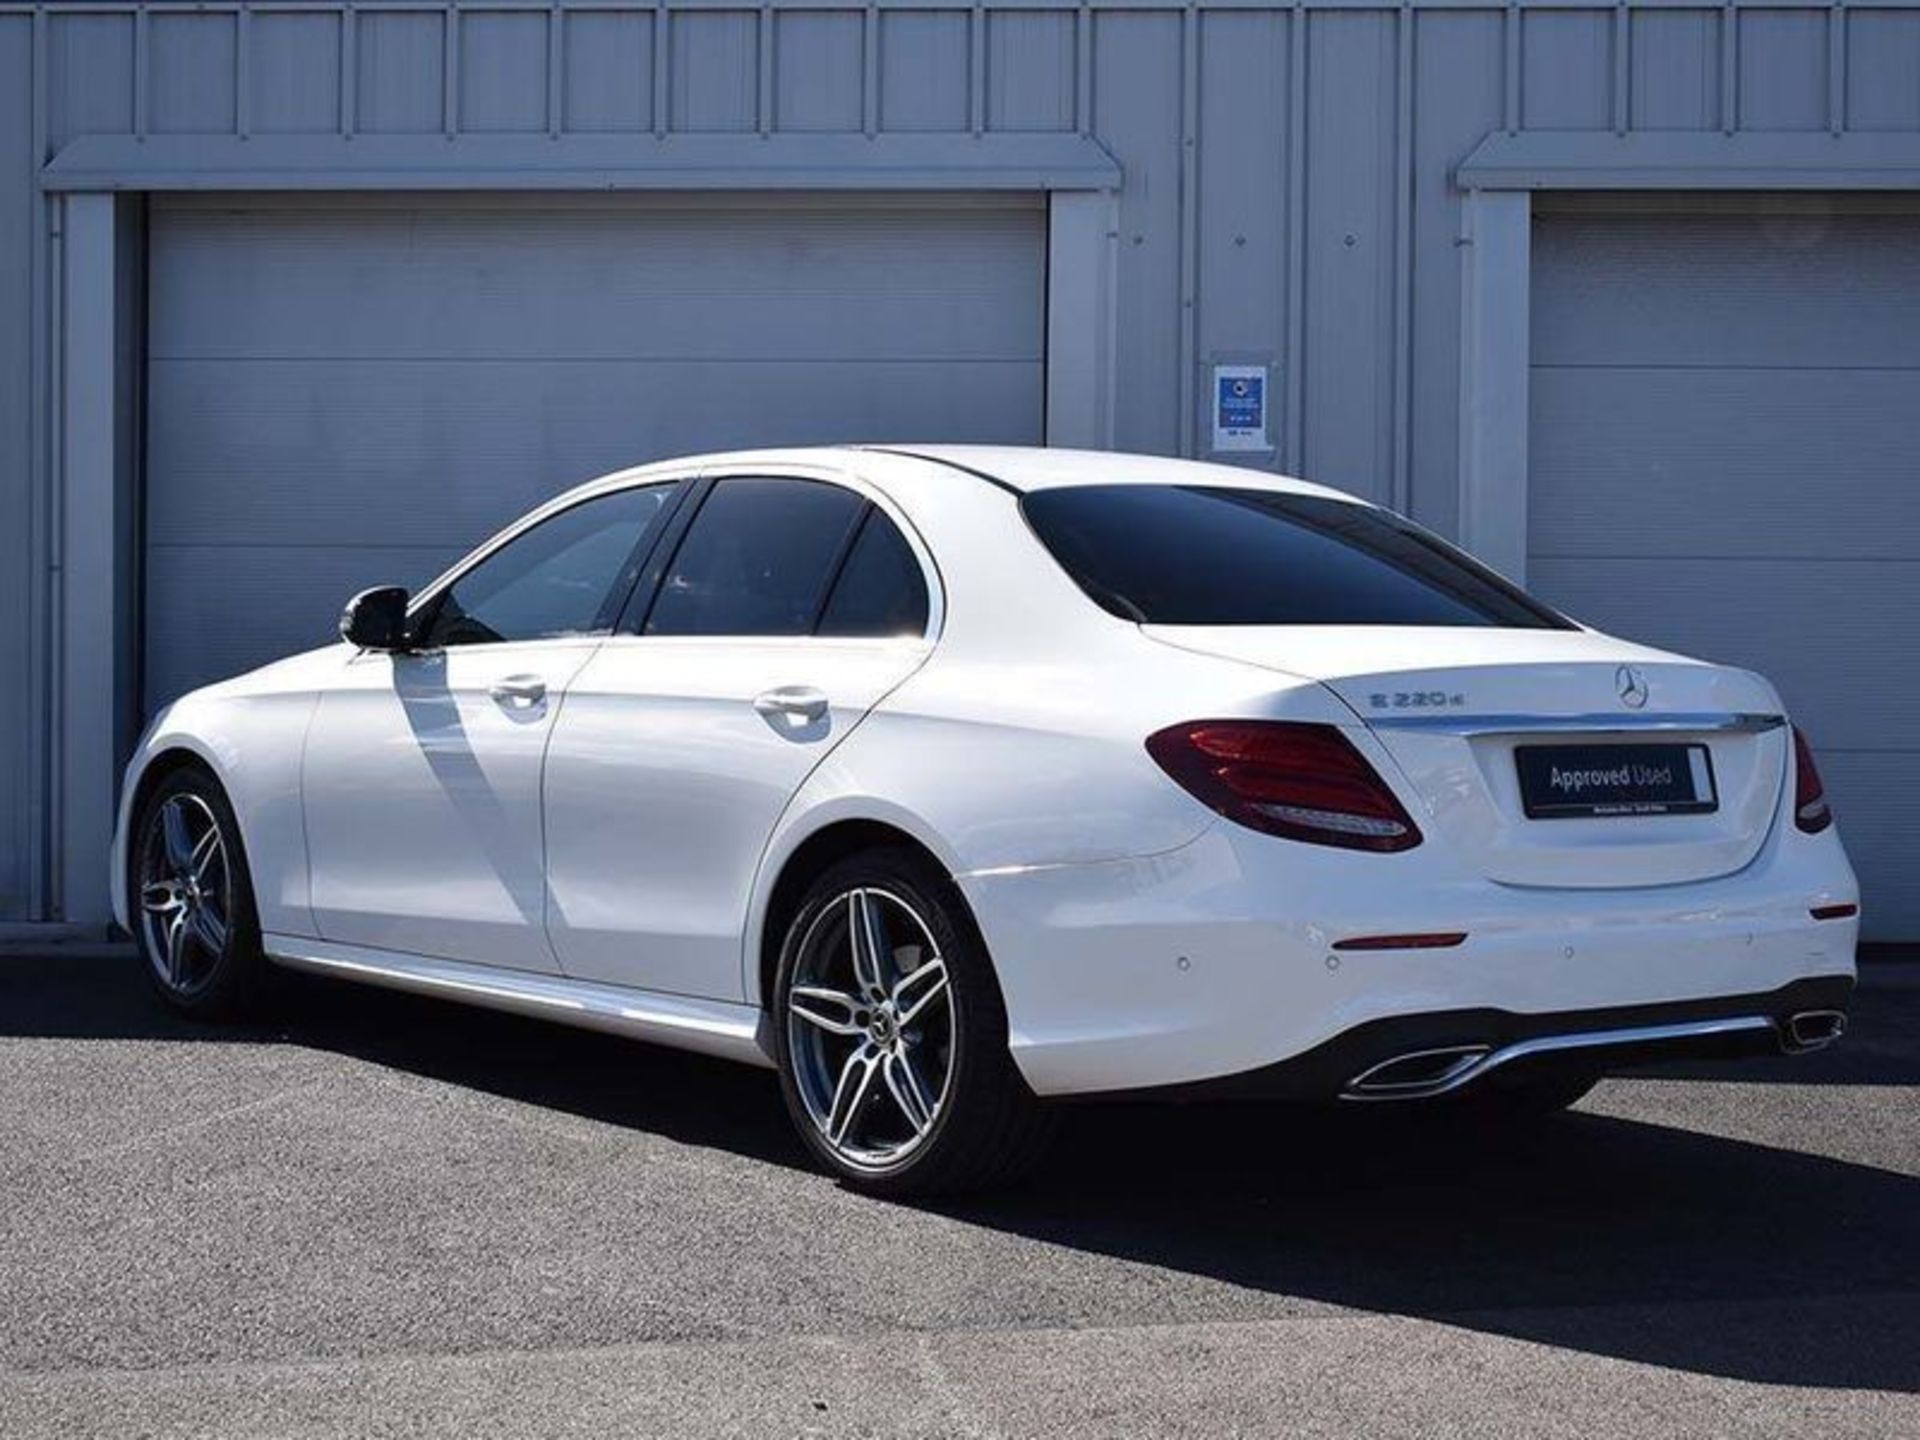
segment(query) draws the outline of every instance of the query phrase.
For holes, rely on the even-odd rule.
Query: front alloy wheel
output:
[[[249,873],[233,813],[216,781],[196,768],[187,767],[166,776],[142,806],[129,857],[128,882],[135,936],[154,987],[170,1005],[195,1016],[212,1018],[235,1014],[255,990],[263,967]]]
[[[966,1188],[1006,1178],[1038,1157],[1051,1126],[1015,1068],[1007,1048],[1008,1026],[997,979],[953,883],[911,850],[878,849],[857,855],[831,868],[812,884],[785,934],[773,999],[782,1088],[802,1138],[826,1168],[862,1190],[894,1195]]]
[[[207,802],[196,793],[174,793],[152,809],[144,834],[137,874],[142,947],[162,987],[186,999],[207,986],[227,949],[231,929],[232,876],[220,824]]]

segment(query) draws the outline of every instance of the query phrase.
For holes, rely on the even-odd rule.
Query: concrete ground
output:
[[[0,1435],[1171,1435],[1302,1434],[1580,1436],[1851,1434],[1920,1436],[1920,964],[1868,966],[1849,1041],[1825,1056],[1609,1081],[1574,1114],[1525,1133],[1486,1133],[1375,1112],[1303,1115],[1270,1108],[1076,1110],[1048,1169],[1016,1193],[922,1207],[862,1200],[806,1169],[769,1075],[433,1002],[304,980],[289,985],[283,1023],[248,1031],[196,1028],[160,1010],[125,952],[0,955]]]

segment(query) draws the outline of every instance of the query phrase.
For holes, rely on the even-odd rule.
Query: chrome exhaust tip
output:
[[[1782,1027],[1782,1048],[1789,1053],[1798,1054],[1820,1049],[1834,1043],[1845,1033],[1847,1021],[1846,1013],[1836,1010],[1812,1010],[1793,1014],[1787,1018]]]
[[[1493,1050],[1488,1045],[1458,1045],[1405,1053],[1379,1062],[1351,1078],[1343,1089],[1344,1097],[1352,1099],[1416,1099],[1443,1093],[1461,1085],[1486,1063]]]

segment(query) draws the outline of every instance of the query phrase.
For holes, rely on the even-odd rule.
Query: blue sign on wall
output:
[[[1213,451],[1263,451],[1272,449],[1268,436],[1267,412],[1268,372],[1264,365],[1214,365],[1213,370]]]

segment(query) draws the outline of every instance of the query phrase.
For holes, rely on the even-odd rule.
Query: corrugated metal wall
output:
[[[26,17],[0,15],[0,674],[15,678],[0,688],[0,919],[31,913],[34,889],[32,837],[37,826],[34,708],[45,694],[35,672],[37,646],[32,641],[44,623],[38,607],[44,587],[36,583],[33,537],[39,518],[32,461],[35,430],[34,220],[38,212],[33,181],[33,26]]]
[[[629,5],[605,1],[353,4],[255,3],[0,5],[0,505],[0,661],[27,653],[45,608],[21,592],[19,561],[32,543],[41,572],[58,557],[43,506],[27,504],[28,473],[44,492],[51,439],[32,397],[44,386],[50,221],[32,202],[31,166],[80,134],[883,132],[1077,131],[1094,135],[1123,166],[1117,349],[1118,444],[1143,451],[1193,451],[1201,420],[1201,373],[1209,358],[1268,358],[1276,368],[1278,465],[1400,505],[1443,531],[1456,530],[1461,203],[1450,170],[1490,129],[1920,130],[1920,3],[1785,5],[1363,3],[1156,5],[829,3]],[[44,762],[12,707],[0,715],[0,825],[27,824],[15,799]],[[0,838],[0,915],[16,893],[18,845]]]

